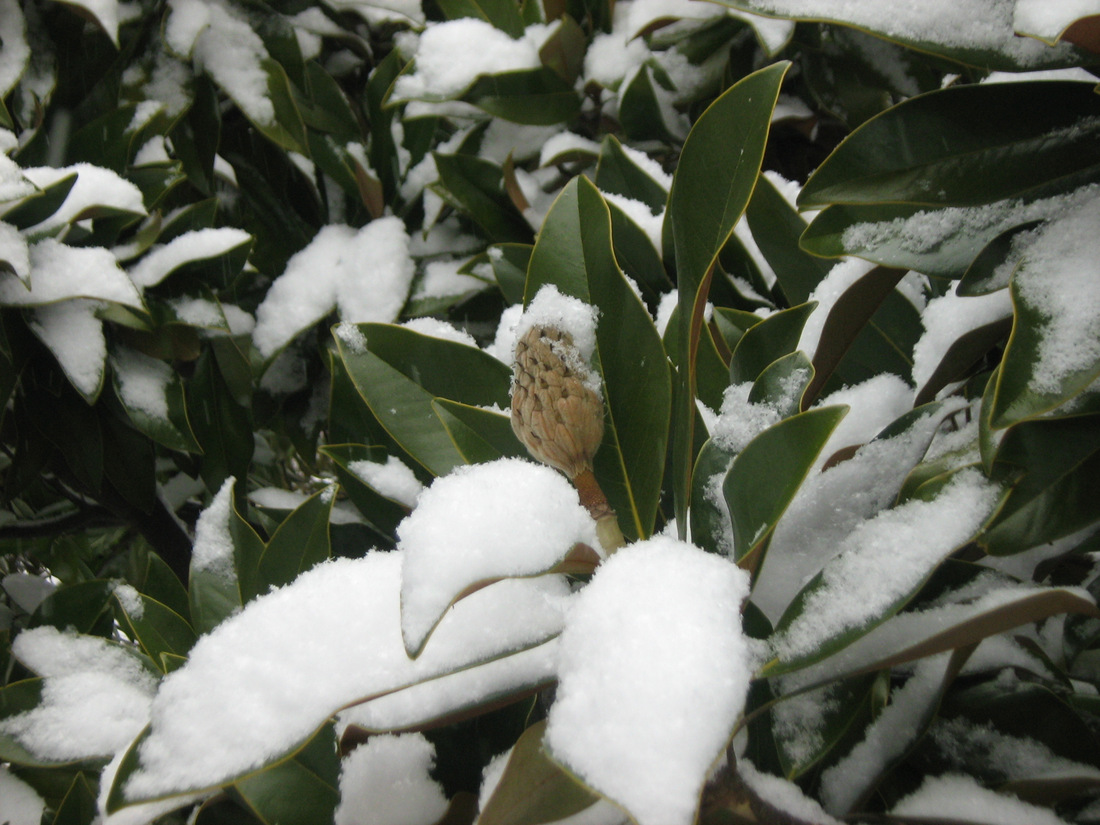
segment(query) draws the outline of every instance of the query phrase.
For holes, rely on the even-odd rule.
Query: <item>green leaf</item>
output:
[[[783,420],[766,430],[750,442],[735,459],[723,484],[723,490],[733,524],[735,559],[740,561],[763,548],[781,516],[786,510],[830,435],[848,411],[847,406],[831,406],[803,412]],[[762,551],[752,564],[759,568]]]
[[[1082,393],[1100,377],[1100,358],[1094,358],[1075,369],[1067,371],[1056,380],[1051,379],[1043,365],[1042,355],[1050,324],[1048,315],[1030,303],[1014,281],[1010,288],[1015,312],[1013,327],[994,386],[994,392],[990,409],[990,423],[994,429],[1002,429],[1053,410]]]
[[[1042,225],[1042,221],[1028,221],[1005,231],[991,240],[972,261],[956,288],[956,293],[960,296],[972,296],[988,294],[1009,286],[1010,276],[1001,274],[1006,269],[1012,273],[1019,265],[1022,255],[1013,249],[1015,242],[1032,230]],[[1012,267],[1005,266],[1011,259]]]
[[[162,663],[162,654],[170,654],[181,658],[186,657],[196,640],[195,632],[184,618],[163,604],[143,594],[136,594],[140,602],[134,603],[119,595],[117,590],[114,594],[116,605],[115,615],[127,636],[136,640],[145,654],[154,662]]]
[[[433,399],[442,398],[474,406],[509,406],[510,370],[491,356],[473,347],[417,333],[402,327],[378,324],[362,324],[353,327],[362,337],[362,342],[352,339],[354,346],[348,343],[349,335],[338,331],[336,336],[339,356],[357,390],[394,441],[414,459],[435,475],[441,475],[465,463],[444,425],[433,409]]]
[[[489,260],[495,277],[505,299],[510,304],[522,304],[528,266],[533,246],[525,244],[496,244],[490,248]],[[492,250],[500,250],[498,254]]]
[[[232,787],[233,793],[260,821],[269,825],[312,825],[330,820],[340,799],[339,789],[340,760],[334,728],[330,723],[324,727],[306,744],[292,756],[238,781]]]
[[[330,557],[329,517],[335,500],[335,488],[330,486],[318,491],[299,506],[283,521],[269,541],[259,559],[257,570],[257,580],[261,589],[286,585],[295,579],[298,575]]]
[[[472,18],[484,20],[507,34],[514,39],[522,37],[525,29],[517,4],[508,0],[440,0],[439,6],[446,19]]]
[[[782,419],[798,414],[802,409],[804,397],[814,379],[814,368],[808,356],[800,351],[795,351],[777,359],[758,374],[748,396],[749,403],[766,403],[777,410]]]
[[[683,136],[680,123],[667,123],[666,113],[674,112],[670,104],[671,93],[662,87],[655,78],[655,73],[662,70],[647,62],[635,73],[626,87],[619,90],[619,118],[625,135],[633,141],[656,141],[672,144],[679,143]]]
[[[612,222],[612,232],[615,255],[625,273],[637,283],[648,306],[657,307],[662,297],[674,288],[665,270],[659,254],[646,232],[616,204],[608,201]]]
[[[439,175],[440,182],[445,189],[441,194],[462,210],[485,231],[491,240],[500,243],[530,243],[533,234],[529,226],[505,191],[502,171],[495,163],[469,155],[448,155],[433,153]]]
[[[1012,318],[1006,318],[971,330],[957,337],[951,344],[932,374],[918,391],[915,397],[914,404],[918,406],[931,401],[943,389],[953,382],[965,378],[973,367],[977,364],[1001,341],[1008,335],[1012,324]]]
[[[858,735],[871,720],[872,695],[876,679],[876,674],[866,674],[846,680],[840,681],[820,689],[818,699],[820,710],[813,722],[816,736],[804,737],[798,727],[794,726],[794,742],[789,742],[782,737],[783,728],[773,723],[772,730],[775,736],[780,766],[786,778],[792,780],[801,776],[832,754],[842,754],[844,745],[852,745],[851,738]]]
[[[132,351],[128,351],[113,362],[113,383],[116,395],[130,421],[137,430],[157,442],[171,449],[194,453],[201,453],[201,448],[192,431],[187,415],[187,405],[183,383],[180,374],[164,363]],[[151,373],[155,373],[158,379],[164,378],[164,412],[155,404],[142,403],[142,396],[128,394],[125,390],[127,378],[140,382]],[[125,367],[130,367],[138,372],[128,371]]]
[[[495,789],[479,815],[480,825],[540,825],[564,819],[589,807],[599,799],[576,780],[546,754],[541,745],[546,722],[541,720],[528,728],[516,743]]]
[[[1009,198],[1030,197],[1056,186],[1063,191],[1100,174],[1100,143],[1096,139],[1100,101],[1093,91],[1093,84],[1067,81],[1037,82],[955,86],[910,98],[863,125],[846,138],[808,180],[799,197],[799,208],[822,207],[831,204],[909,204],[931,207],[978,205]]]
[[[388,455],[386,447],[355,444],[325,445],[319,448],[322,453],[332,459],[337,477],[343,490],[370,525],[383,535],[394,536],[398,523],[410,512],[406,506],[383,495],[370,486],[351,468],[352,464],[359,461],[386,462]]]
[[[98,818],[97,789],[82,772],[77,774],[57,809],[52,825],[92,825]]]
[[[495,412],[445,399],[434,399],[433,408],[454,442],[456,448],[468,464],[483,463],[505,457],[527,457],[527,452],[512,430],[510,415]]]
[[[673,427],[673,486],[678,524],[686,526],[694,428],[696,375],[695,366],[703,319],[716,261],[749,201],[758,176],[779,87],[790,64],[779,63],[745,77],[719,97],[695,123],[683,148],[669,197],[666,227],[671,227],[674,245],[681,319],[678,348],[682,358]]]
[[[745,213],[753,239],[774,272],[789,306],[804,304],[832,266],[833,262],[808,254],[799,247],[799,240],[808,224],[786,200],[767,175],[760,175]]]
[[[526,289],[528,303],[546,283],[555,285],[559,290],[601,310],[596,332],[595,368],[602,374],[606,417],[604,441],[596,456],[593,469],[611,504],[624,520],[624,534],[645,537],[652,532],[662,485],[671,398],[671,382],[665,353],[648,312],[621,274],[612,248],[610,212],[598,191],[585,177],[574,178],[557,198],[543,224],[531,258]]]
[[[651,173],[642,167],[628,154],[615,136],[607,135],[602,142],[594,180],[601,192],[619,195],[643,203],[656,213],[664,210],[668,199],[668,193],[664,185],[653,177]]]
[[[768,366],[777,360],[796,351],[805,323],[817,305],[813,303],[806,303],[776,313],[754,325],[743,334],[733,351],[730,367],[730,381],[734,384],[756,381]]]
[[[572,121],[580,111],[580,99],[571,85],[552,69],[543,67],[480,76],[460,98],[492,115],[516,123],[532,125],[552,125]]]
[[[70,628],[81,634],[107,636],[113,623],[112,598],[114,583],[106,580],[97,579],[90,581],[61,585],[42,601],[31,618],[29,625],[33,627],[48,625],[63,631]]]
[[[731,456],[715,441],[709,438],[698,453],[692,476],[692,505],[689,513],[691,528],[692,543],[706,551],[732,556],[733,550],[729,516],[724,500],[714,493],[715,484],[721,484],[729,470],[732,460]]]
[[[53,215],[63,204],[76,182],[78,175],[74,172],[45,187],[39,192],[21,199],[0,215],[4,222],[23,230],[37,225]]]
[[[188,387],[187,400],[188,419],[196,439],[202,449],[201,473],[208,489],[217,490],[228,477],[246,478],[252,455],[254,444],[251,410],[239,403],[225,377],[215,354],[208,349],[199,359]]]
[[[811,403],[820,393],[851,347],[877,310],[893,292],[895,287],[906,273],[902,270],[875,267],[852,283],[834,303],[824,323],[813,359],[815,374],[814,382],[807,391],[804,403]]]

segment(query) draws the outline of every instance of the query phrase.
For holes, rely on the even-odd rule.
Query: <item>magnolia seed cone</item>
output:
[[[592,460],[603,437],[603,404],[598,394],[584,382],[588,376],[570,334],[555,328],[535,325],[516,344],[511,412],[511,424],[517,436],[534,458],[560,470],[571,479],[592,468]]]

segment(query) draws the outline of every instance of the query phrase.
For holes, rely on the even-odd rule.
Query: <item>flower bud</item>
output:
[[[591,471],[593,458],[602,440],[604,423],[602,399],[589,384],[589,372],[569,333],[550,326],[535,325],[516,343],[511,410],[511,421],[514,432],[535,459],[559,469],[572,480],[585,470]]]

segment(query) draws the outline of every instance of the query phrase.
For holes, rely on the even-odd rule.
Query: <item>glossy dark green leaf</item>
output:
[[[965,378],[974,366],[980,362],[994,347],[1008,335],[1012,324],[1011,318],[1006,318],[971,330],[957,337],[951,344],[930,376],[922,387],[918,388],[914,403],[920,405],[929,402],[943,389],[953,382]]]
[[[498,406],[503,409],[509,405],[510,369],[495,358],[473,347],[420,334],[406,328],[379,324],[363,324],[355,327],[364,339],[365,347],[348,345],[345,335],[336,335],[339,355],[356,388],[378,420],[398,445],[433,474],[442,475],[465,462],[432,406],[434,398],[443,398],[474,406]]]
[[[808,356],[800,351],[795,351],[777,359],[758,374],[747,398],[750,403],[765,403],[778,411],[781,418],[786,418],[801,412],[803,399],[814,378],[814,368]]]
[[[52,825],[92,825],[98,817],[97,790],[96,785],[88,781],[83,773],[78,773],[69,788],[58,807]]]
[[[973,260],[956,288],[956,293],[961,296],[971,296],[988,294],[1008,286],[1011,273],[1018,267],[1021,259],[1019,252],[1014,252],[1013,246],[1022,236],[1041,225],[1042,221],[1029,221],[1004,231],[989,242]]]
[[[65,201],[77,180],[77,174],[73,173],[43,188],[38,192],[22,199],[2,213],[4,222],[23,230],[33,227],[53,215]]]
[[[233,786],[233,793],[260,821],[269,825],[310,825],[331,820],[334,810],[340,799],[339,789],[340,759],[334,730],[331,725],[327,725],[295,754],[236,782]]]
[[[840,754],[853,735],[858,736],[871,719],[872,692],[876,678],[875,674],[865,674],[821,688],[816,694],[811,694],[820,704],[820,716],[813,720],[818,735],[811,738],[802,736],[798,725],[791,726],[794,737],[790,743],[783,737],[784,727],[773,724],[772,731],[775,736],[780,765],[784,776],[791,780],[800,777],[831,755]]]
[[[153,661],[159,663],[163,654],[170,654],[177,657],[185,658],[196,640],[196,635],[187,620],[163,604],[143,594],[136,594],[137,601],[122,597],[115,591],[116,616],[126,635],[136,640],[145,654]]]
[[[760,175],[745,213],[753,239],[775,273],[779,286],[787,300],[788,305],[792,307],[805,302],[835,262],[804,252],[799,245],[799,240],[808,224],[788,202],[767,175]]]
[[[775,361],[796,351],[803,328],[809,316],[816,307],[816,303],[806,303],[775,313],[748,329],[742,336],[733,351],[730,367],[730,381],[734,384],[756,381],[764,370]]]
[[[125,409],[130,421],[137,430],[157,442],[171,449],[195,453],[201,452],[201,448],[192,432],[187,415],[187,407],[183,382],[179,374],[173,370],[166,368],[169,380],[164,388],[167,415],[163,415],[146,405],[127,405],[127,397],[121,390],[119,386],[121,379],[117,369],[113,371],[114,387],[119,402]]]
[[[333,460],[335,472],[342,488],[368,523],[384,535],[394,535],[397,525],[408,513],[408,507],[387,497],[366,483],[351,467],[355,462],[368,461],[383,464],[387,461],[388,455],[385,447],[356,444],[324,445],[319,450]]]
[[[441,0],[439,4],[441,10],[447,19],[472,18],[484,20],[513,38],[521,38],[525,28],[517,4],[511,0]]]
[[[228,477],[246,478],[254,446],[251,410],[239,403],[226,379],[214,354],[207,350],[197,362],[195,372],[187,387],[188,417],[192,431],[202,450],[201,473],[208,489],[217,490]]]
[[[710,438],[699,451],[692,475],[692,504],[689,513],[691,529],[692,543],[706,551],[732,556],[733,549],[728,508],[719,491],[732,462],[731,456],[714,440]]]
[[[671,382],[665,353],[647,310],[621,274],[613,253],[610,212],[595,186],[583,177],[576,177],[567,185],[546,216],[531,258],[525,298],[529,303],[544,285],[553,284],[561,291],[600,309],[594,367],[602,374],[606,419],[604,440],[595,460],[595,473],[629,536],[648,536],[653,529],[663,476],[671,400]]]
[[[496,787],[480,813],[479,822],[483,825],[540,825],[569,817],[589,807],[599,799],[576,780],[546,754],[541,745],[546,722],[540,721],[529,727],[517,741]]]
[[[30,627],[49,625],[61,630],[72,629],[80,633],[92,635],[106,635],[113,621],[112,604],[113,582],[98,579],[59,586],[42,601],[31,618]]]
[[[257,570],[257,578],[261,588],[276,587],[288,584],[308,569],[330,557],[331,545],[329,534],[329,518],[335,498],[333,487],[327,487],[316,493],[295,509],[280,525],[268,543],[259,559]]]
[[[615,255],[625,273],[636,282],[648,306],[657,308],[662,297],[673,289],[673,285],[665,270],[660,256],[651,239],[640,226],[613,202],[608,202],[613,227],[612,231]]]
[[[683,139],[680,124],[667,122],[666,115],[673,111],[670,103],[671,93],[660,85],[654,77],[655,72],[659,70],[652,64],[647,64],[634,74],[629,83],[619,91],[620,98],[618,115],[625,135],[633,141],[656,141],[673,145]]]
[[[526,275],[531,252],[533,247],[526,244],[497,244],[490,248],[489,260],[495,277],[505,299],[510,304],[522,303],[526,279]]]
[[[315,59],[304,63],[305,92],[309,102],[309,107],[301,106],[301,113],[308,126],[332,135],[339,141],[353,141],[361,138],[360,128],[346,96],[334,78]]]
[[[1010,286],[1015,313],[1015,321],[1003,359],[995,380],[994,393],[990,410],[990,422],[994,429],[1002,429],[1018,422],[1028,420],[1059,407],[1082,393],[1100,377],[1100,358],[1087,358],[1075,369],[1065,370],[1054,380],[1048,374],[1049,368],[1044,368],[1042,358],[1049,320],[1043,310],[1032,305],[1014,283]]]
[[[543,66],[533,69],[519,70],[482,76],[462,95],[462,99],[492,115],[511,122],[533,125],[551,125],[570,122],[580,111],[580,99],[573,87],[552,69]]]
[[[763,432],[747,445],[736,458],[722,485],[733,526],[735,557],[739,561],[765,545],[779,519],[786,510],[830,435],[849,409],[844,406],[831,406],[803,412],[779,422]]]
[[[862,126],[850,135],[810,177],[798,198],[800,208],[867,203],[913,204],[928,207],[979,205],[1002,199],[1023,197],[1051,187],[1052,182],[1090,179],[1100,172],[1100,146],[1091,120],[1100,112],[1100,101],[1093,92],[1093,84],[1065,81],[954,86],[908,99]],[[1021,110],[1029,112],[1026,118],[1018,117]]]
[[[905,274],[902,270],[875,267],[848,287],[831,308],[822,328],[816,350],[812,357],[815,370],[814,382],[806,393],[806,403],[812,402],[820,393],[826,382],[840,364],[857,337]]]
[[[440,193],[463,211],[484,230],[491,240],[500,243],[529,243],[534,235],[529,226],[509,197],[504,187],[502,171],[495,163],[469,155],[446,155],[434,154],[441,186],[446,190]]]
[[[627,153],[618,139],[612,135],[607,135],[602,142],[594,180],[598,188],[603,192],[620,195],[645,204],[655,213],[664,210],[668,197],[668,193],[664,185]]]
[[[673,430],[673,486],[678,524],[686,525],[694,439],[695,385],[694,366],[715,264],[749,201],[758,176],[778,91],[789,64],[779,63],[744,78],[719,97],[695,123],[685,143],[670,192],[666,224],[673,236],[678,284],[678,302],[684,319],[679,328],[679,348],[687,367],[680,370]]]
[[[450,435],[458,451],[468,464],[483,463],[505,457],[527,457],[527,452],[513,432],[509,415],[444,399],[434,399],[433,408]]]

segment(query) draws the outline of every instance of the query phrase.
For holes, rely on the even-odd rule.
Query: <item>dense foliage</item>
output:
[[[580,814],[600,823],[910,821],[1100,821],[1100,579],[1095,564],[1100,513],[1100,98],[1096,95],[1097,22],[1026,1],[972,0],[879,14],[874,3],[811,1],[397,0],[0,0],[0,820],[53,822],[417,822],[544,823]],[[598,309],[592,357],[606,416],[594,470],[628,544],[606,559],[559,477],[535,474],[507,416],[516,310],[549,287]]]

